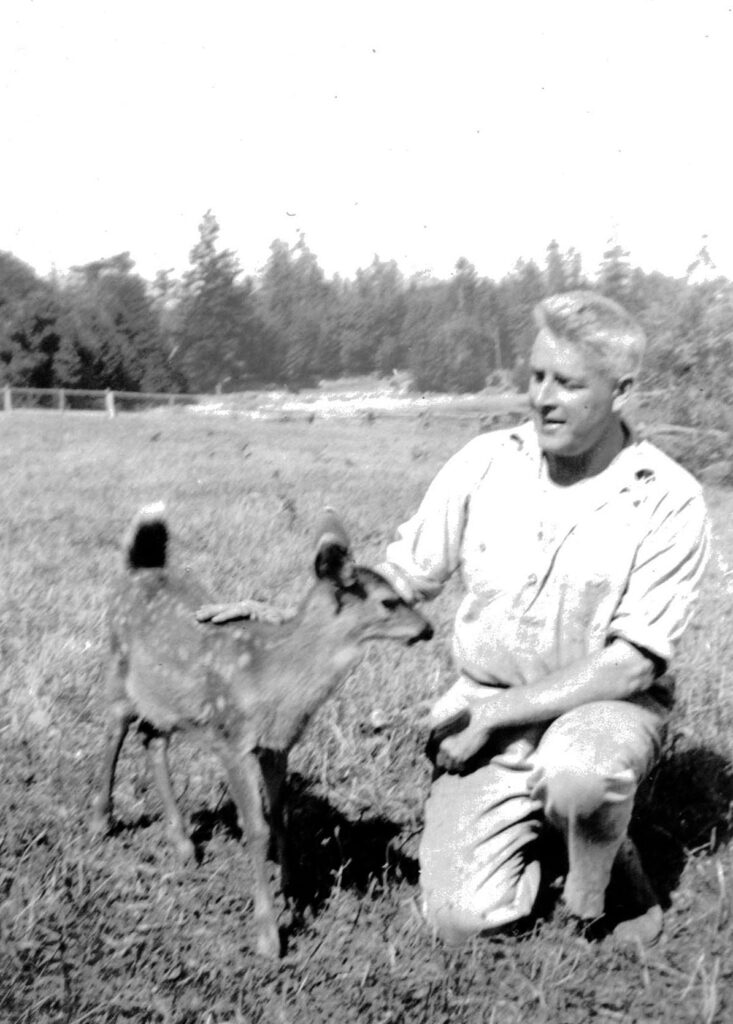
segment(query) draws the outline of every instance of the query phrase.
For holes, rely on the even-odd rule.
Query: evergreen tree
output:
[[[512,367],[514,384],[520,392],[526,390],[529,378],[527,359],[537,331],[533,315],[536,305],[547,294],[542,273],[534,261],[519,260],[511,274],[507,275],[499,284],[497,298],[498,319],[502,349],[506,354],[506,366]]]
[[[487,374],[491,364],[491,340],[483,330],[476,316],[458,312],[446,319],[442,315],[442,289],[436,288],[424,296],[421,310],[410,311],[405,334],[410,353],[409,367],[415,387],[421,391],[463,392],[480,390],[485,386]]]
[[[562,260],[564,287],[564,291],[570,291],[588,288],[589,284],[583,273],[581,255],[571,246],[562,256]]]
[[[347,291],[341,322],[340,354],[342,370],[347,373],[360,373],[377,372],[387,374],[404,366],[406,356],[400,347],[399,340],[406,309],[406,300],[403,279],[395,261],[383,262],[376,255],[368,268],[357,270],[355,285]]]
[[[8,252],[0,252],[0,382],[18,386],[50,386],[53,356],[59,340],[52,332],[54,313],[51,307],[50,286],[41,280],[30,267]]]
[[[565,261],[560,251],[559,243],[553,239],[549,244],[546,251],[546,258],[544,276],[544,288],[547,295],[557,294],[569,290],[565,274],[566,268]]]
[[[39,285],[36,289],[2,307],[6,313],[0,333],[0,383],[28,387],[54,387],[57,382],[55,375],[55,361],[61,340],[58,329],[59,309],[51,288]]]
[[[478,282],[478,278],[476,270],[472,263],[464,257],[460,257],[456,262],[451,285],[451,292],[455,311],[464,315],[472,316],[475,311],[475,305]]]
[[[59,348],[54,364],[54,375],[57,383],[69,386],[137,391],[178,389],[180,383],[169,364],[157,310],[149,287],[143,278],[133,272],[134,262],[126,252],[105,259],[75,267],[59,289],[60,313],[57,325],[60,336]]]
[[[607,297],[615,300],[623,305],[627,305],[631,282],[631,269],[628,261],[629,253],[623,249],[621,245],[609,240],[608,247],[603,254],[603,261],[600,268],[597,284],[597,290]]]
[[[318,376],[331,371],[336,348],[332,302],[336,290],[329,287],[315,256],[301,234],[297,243],[291,247],[281,240],[274,241],[270,248],[270,257],[263,271],[258,296],[258,306],[263,321],[273,342],[272,352],[276,353],[276,375],[294,389],[314,383]]]
[[[257,374],[262,357],[263,331],[255,310],[253,297],[254,285],[251,280],[238,281],[241,272],[236,256],[229,250],[219,248],[219,225],[213,213],[208,210],[199,226],[199,240],[190,252],[191,269],[184,275],[176,319],[174,362],[193,390],[208,391],[226,385],[236,387],[250,374]]]

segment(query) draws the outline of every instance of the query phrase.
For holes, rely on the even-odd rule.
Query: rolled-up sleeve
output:
[[[386,548],[386,562],[377,567],[409,602],[434,599],[460,563],[462,542],[471,491],[488,470],[491,460],[485,435],[473,440],[447,462],[432,481],[415,515],[397,529],[395,539]]]
[[[690,621],[697,601],[700,584],[709,555],[710,544],[707,514],[702,494],[695,494],[675,508],[665,502],[657,509],[648,533],[639,546],[629,581],[615,613],[610,630],[610,637],[620,637],[640,648],[648,651],[668,665],[673,657],[675,646]]]

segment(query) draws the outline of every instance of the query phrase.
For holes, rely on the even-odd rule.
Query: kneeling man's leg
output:
[[[457,945],[481,932],[501,927],[527,916],[532,911],[540,881],[540,870],[535,847],[540,825],[541,802],[528,794],[527,779],[531,768],[525,758],[532,748],[532,743],[522,738],[465,776],[442,774],[434,780],[425,808],[425,824],[420,849],[420,865],[424,912],[428,923],[446,943]]]
[[[569,868],[564,890],[564,900],[571,913],[586,921],[602,916],[606,889],[618,854],[620,866],[632,863],[635,871],[641,871],[638,861],[628,856],[630,845],[627,832],[638,785],[651,768],[659,752],[664,717],[654,704],[609,701],[588,704],[560,717],[546,731],[534,756],[535,769],[529,780],[530,794],[543,805],[548,821],[561,830],[566,839]]]

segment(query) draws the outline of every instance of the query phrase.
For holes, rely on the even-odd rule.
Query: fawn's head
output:
[[[371,569],[356,564],[351,553],[349,541],[343,526],[332,509],[325,509],[316,545],[315,571],[317,578],[331,586],[337,614],[353,622],[353,633],[356,643],[371,639],[390,638],[409,644],[422,640],[429,640],[433,634],[433,628],[426,618],[406,603],[380,574]]]

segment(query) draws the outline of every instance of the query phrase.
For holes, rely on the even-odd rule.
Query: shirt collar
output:
[[[604,472],[618,481],[618,491],[625,491],[641,483],[645,484],[652,481],[656,476],[653,460],[649,458],[652,448],[635,427],[623,419],[622,424],[628,441]],[[535,463],[538,473],[545,459],[538,443],[535,428],[530,420],[509,431],[509,437],[518,450]]]

